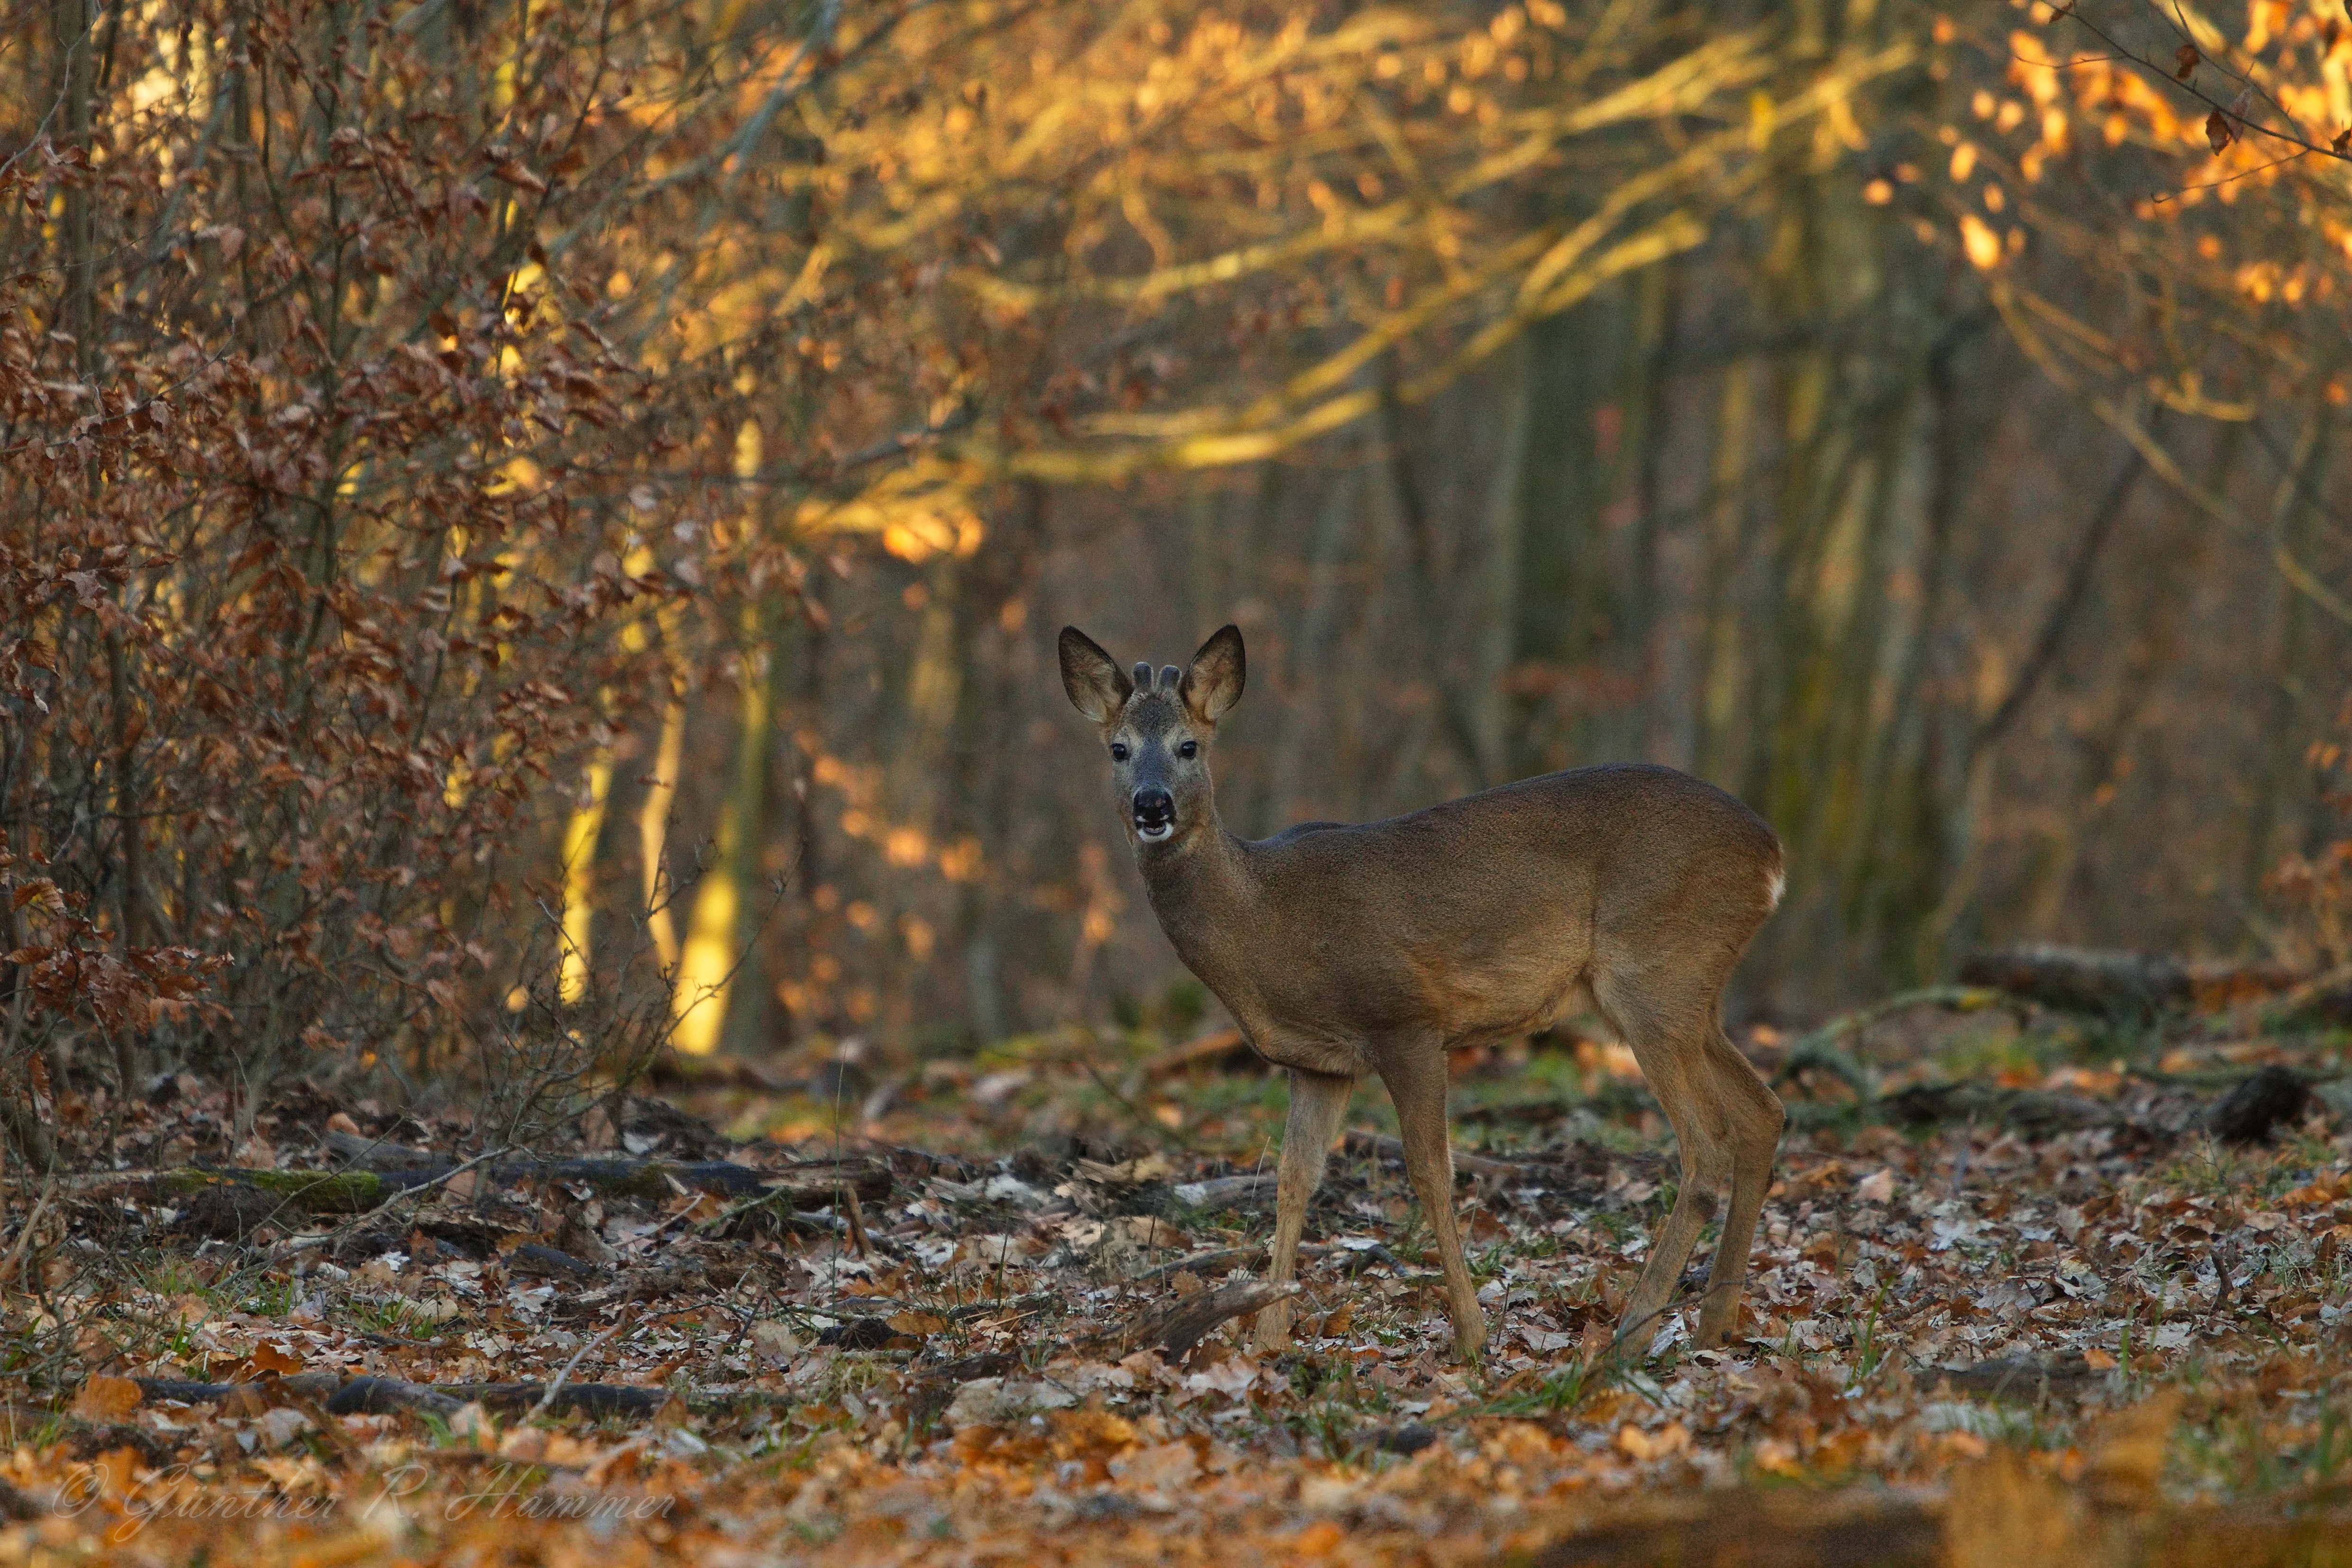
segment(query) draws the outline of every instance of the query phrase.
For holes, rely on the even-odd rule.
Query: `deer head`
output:
[[[1167,665],[1155,675],[1150,663],[1137,663],[1130,678],[1099,646],[1074,626],[1065,626],[1059,637],[1059,660],[1065,688],[1075,708],[1098,726],[1111,759],[1116,791],[1129,834],[1142,852],[1181,849],[1216,820],[1209,759],[1218,721],[1241,697],[1245,680],[1244,644],[1237,627],[1228,625],[1208,637],[1184,670]]]

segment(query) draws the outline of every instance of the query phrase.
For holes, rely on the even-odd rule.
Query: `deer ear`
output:
[[[1213,724],[1240,700],[1245,682],[1245,659],[1242,637],[1236,626],[1229,624],[1212,635],[1197,651],[1178,689],[1186,706],[1200,721]]]
[[[1129,678],[1100,647],[1075,626],[1065,626],[1060,634],[1058,647],[1060,669],[1066,690],[1075,708],[1097,723],[1106,723],[1123,709],[1134,690]]]

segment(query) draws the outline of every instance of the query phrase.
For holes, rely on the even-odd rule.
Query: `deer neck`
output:
[[[1211,988],[1223,994],[1222,974],[1238,955],[1249,951],[1252,931],[1259,923],[1258,889],[1243,844],[1223,829],[1213,808],[1207,820],[1181,845],[1138,858],[1153,911],[1178,953]]]

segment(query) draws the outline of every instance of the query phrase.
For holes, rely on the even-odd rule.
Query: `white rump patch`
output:
[[[1776,910],[1785,890],[1786,879],[1784,867],[1776,866],[1769,877],[1767,885],[1768,910]]]

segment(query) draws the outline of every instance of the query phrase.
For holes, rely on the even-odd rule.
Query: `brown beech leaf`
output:
[[[103,1421],[120,1420],[139,1405],[142,1395],[139,1384],[131,1379],[103,1374],[94,1374],[88,1378],[77,1394],[72,1406],[72,1414],[86,1419]]]
[[[2233,139],[2233,132],[2225,115],[2218,109],[2209,115],[2204,123],[2204,131],[2210,149],[2215,154],[2222,152]]]
[[[504,158],[493,165],[492,175],[502,182],[536,194],[544,194],[549,187],[541,177],[517,160]]]
[[[2187,44],[2180,47],[2176,52],[2177,68],[2175,74],[2177,80],[2187,81],[2194,72],[2201,58],[2200,52],[2194,44]],[[2347,0],[2347,5],[2352,5],[2352,0]]]
[[[2352,148],[2352,128],[2347,128],[2336,134],[2330,142],[2330,150],[2339,154],[2347,153],[2347,148]]]

